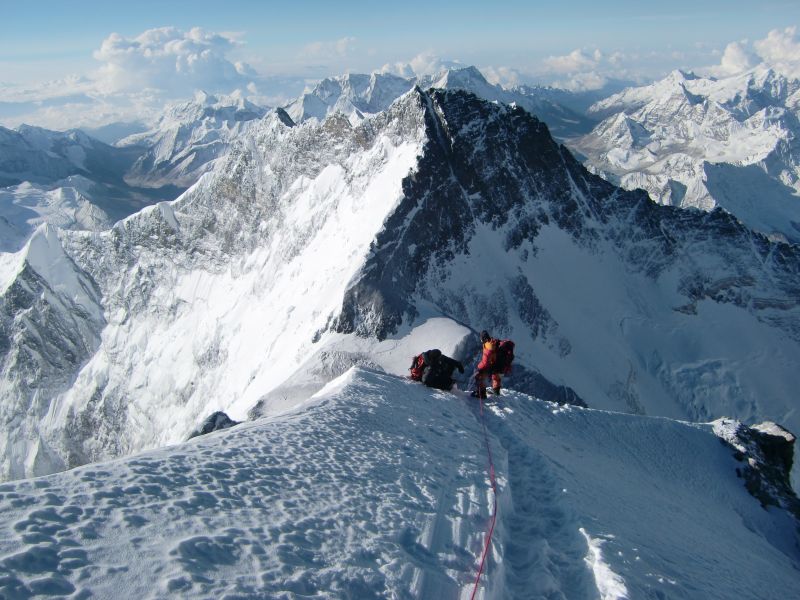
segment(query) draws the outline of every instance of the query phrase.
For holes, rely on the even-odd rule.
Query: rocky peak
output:
[[[800,521],[800,501],[792,488],[790,481],[796,436],[781,426],[769,421],[748,427],[735,419],[722,418],[713,422],[713,430],[723,441],[734,449],[734,455],[737,461],[741,462],[741,467],[736,470],[739,477],[743,478],[747,489],[764,507],[775,506],[786,509]]]

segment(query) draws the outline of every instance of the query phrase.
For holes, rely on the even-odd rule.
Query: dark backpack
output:
[[[512,340],[501,340],[498,345],[493,372],[506,374],[510,373],[511,367],[514,357],[514,351],[515,345]]]
[[[409,370],[411,379],[418,381],[423,381],[423,376],[433,367],[439,363],[441,356],[441,351],[437,349],[432,349],[415,356],[412,360],[411,366]]]
[[[453,371],[456,369],[463,373],[463,367],[462,363],[444,355],[437,349],[432,349],[414,357],[410,370],[412,379],[420,381],[427,386],[447,391],[450,390],[454,382],[452,375]]]

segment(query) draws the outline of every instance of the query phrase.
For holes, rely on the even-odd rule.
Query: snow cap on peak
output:
[[[454,68],[446,70],[437,77],[434,78],[434,82],[431,87],[442,87],[475,86],[476,84],[480,86],[491,86],[481,72],[475,66],[468,66],[463,68]]]
[[[690,81],[698,79],[698,76],[691,71],[684,71],[680,69],[675,69],[668,75],[667,79],[678,82],[686,81]]]
[[[196,90],[194,94],[194,101],[200,104],[205,105],[214,104],[218,102],[217,98],[213,95],[208,93],[203,90]]]

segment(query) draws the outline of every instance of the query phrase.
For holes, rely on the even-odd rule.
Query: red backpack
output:
[[[409,370],[410,372],[410,378],[415,381],[421,381],[425,365],[424,358],[422,354],[413,357],[411,366]]]
[[[497,373],[508,374],[510,373],[512,364],[514,357],[514,351],[515,345],[513,341],[508,339],[499,341],[493,370]]]

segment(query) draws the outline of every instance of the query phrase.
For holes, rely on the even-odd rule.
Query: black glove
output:
[[[464,373],[464,367],[462,363],[460,361],[457,366],[459,373],[462,374]]]

